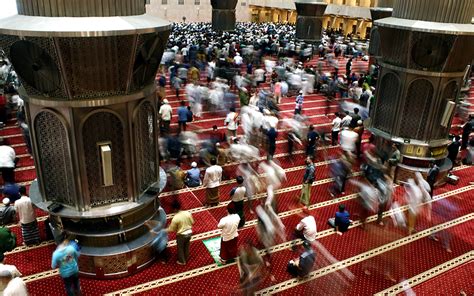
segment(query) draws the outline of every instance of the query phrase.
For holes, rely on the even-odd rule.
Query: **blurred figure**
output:
[[[70,244],[69,239],[65,239],[57,248],[54,252],[52,256],[52,263],[51,265],[52,269],[59,268],[60,275],[63,280],[67,294],[69,296],[77,296],[81,295],[81,290],[79,280],[78,260],[79,256],[79,252]]]
[[[197,187],[201,185],[200,175],[200,171],[198,167],[196,162],[192,162],[191,165],[192,168],[186,172],[185,182],[184,180],[184,182],[186,186],[191,187]]]
[[[345,188],[346,182],[351,172],[351,164],[348,158],[344,155],[339,159],[330,164],[331,175],[334,179],[334,181],[329,189],[329,192],[332,197],[334,197],[340,194],[345,194]]]
[[[15,172],[14,172],[16,165],[17,160],[15,151],[7,142],[5,139],[1,139],[0,148],[0,172],[5,183],[9,182],[10,183],[15,183]],[[11,200],[13,202],[15,201]]]
[[[264,261],[258,249],[249,242],[247,242],[241,247],[239,256],[237,262],[240,278],[240,287],[242,290],[244,295],[249,296],[254,295],[254,293],[257,289],[259,283],[264,279],[265,269]]]
[[[310,203],[311,191],[312,184],[315,180],[316,169],[310,157],[307,157],[305,163],[306,164],[305,173],[303,177],[303,181],[301,193],[299,201],[302,205],[309,206]]]
[[[380,194],[379,194],[377,218],[376,223],[380,223],[378,224],[382,226],[384,225],[383,220],[383,213],[390,207],[392,203],[393,187],[393,182],[390,176],[386,175],[382,178],[377,179],[377,189],[379,190]]]
[[[432,210],[433,214],[433,220],[435,220],[437,224],[443,223],[454,220],[457,216],[459,209],[454,203],[445,198],[438,201],[436,203]],[[443,229],[437,232],[432,232],[429,238],[437,242],[441,239],[442,246],[448,253],[452,252],[450,243],[451,239],[451,234],[449,229]]]
[[[360,208],[360,214],[359,212],[361,223],[361,229],[365,229],[366,220],[371,212],[375,212],[378,206],[377,204],[378,198],[379,193],[375,187],[370,184],[363,183],[355,180],[349,181],[354,185],[359,187],[358,201]]]
[[[316,256],[313,250],[310,242],[304,240],[303,244],[304,250],[298,258],[293,259],[289,261],[287,267],[287,271],[294,277],[304,277],[308,275],[312,270],[316,260]]]
[[[471,133],[474,128],[474,115],[471,114],[466,122],[463,127],[462,138],[462,142],[461,149],[466,149],[468,145],[469,139]]]
[[[169,256],[167,246],[168,240],[168,236],[167,232],[165,228],[166,221],[166,217],[164,217],[164,221],[150,220],[146,221],[143,225],[147,227],[152,238],[152,240],[150,244],[153,251],[156,259],[163,263],[163,264],[168,262]]]
[[[230,203],[227,207],[228,215],[220,220],[217,226],[218,228],[222,229],[221,237],[220,258],[222,264],[225,264],[236,257],[237,257],[238,235],[238,225],[240,221],[240,217],[236,212],[234,204]]]
[[[413,179],[409,178],[404,186],[405,190],[405,198],[408,205],[409,206],[407,214],[407,218],[408,226],[407,224],[408,231],[408,235],[415,233],[415,228],[417,216],[419,212],[419,208],[422,201],[423,195],[422,197],[422,192]]]
[[[356,151],[356,144],[358,140],[359,136],[357,133],[347,128],[345,128],[341,131],[340,135],[340,139],[341,149],[349,155],[353,155]]]
[[[203,186],[206,187],[206,206],[216,206],[219,202],[219,188],[222,177],[222,171],[223,171],[221,166],[217,165],[217,161],[216,158],[211,158],[210,162],[211,166],[206,169],[203,181]]]
[[[335,229],[336,233],[339,235],[341,235],[348,230],[349,227],[352,222],[352,220],[350,220],[350,215],[348,211],[346,209],[344,204],[340,204],[334,218],[329,218],[328,223],[331,227]]]

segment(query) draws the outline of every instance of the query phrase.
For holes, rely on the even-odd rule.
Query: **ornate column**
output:
[[[474,57],[474,26],[470,24],[474,5],[474,1],[470,0],[451,1],[447,0],[394,0],[393,17],[379,20],[375,22],[380,35],[381,68],[376,95],[375,111],[372,117],[371,129],[379,138],[401,143],[402,160],[397,169],[396,180],[405,180],[410,177],[417,171],[427,172],[431,160],[437,161],[444,173],[451,167],[450,161],[446,159],[447,154],[448,136],[465,69]]]
[[[212,28],[217,31],[232,31],[235,29],[236,17],[236,10],[235,10],[238,0],[211,0],[212,12]]]
[[[296,38],[302,40],[306,41],[313,42],[321,40],[322,30],[322,25],[323,17],[327,4],[321,0],[295,0],[295,4],[297,12],[296,31]]]
[[[81,275],[103,278],[126,276],[151,263],[154,256],[150,244],[152,238],[143,223],[150,219],[162,219],[165,213],[159,206],[158,194],[164,186],[160,181],[158,154],[157,100],[155,96],[154,80],[171,27],[168,22],[145,14],[145,2],[141,0],[119,0],[112,2],[104,0],[49,1],[37,0],[17,0],[18,15],[0,19],[0,46],[7,54],[27,93],[25,103],[30,130],[38,179],[33,182],[29,194],[37,207],[50,212],[51,219],[63,227],[66,232],[75,236],[83,246],[79,263]],[[161,182],[167,178],[161,174]]]
[[[377,20],[385,18],[392,16],[393,6],[393,0],[379,0],[376,7],[372,7],[370,10],[372,21],[372,28],[370,34],[369,55],[370,53],[370,64],[372,64],[377,60],[379,59],[381,54],[380,49],[380,37],[379,32],[375,23]]]

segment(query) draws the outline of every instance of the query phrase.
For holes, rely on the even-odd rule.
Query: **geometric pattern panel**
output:
[[[128,195],[127,184],[128,176],[125,163],[124,140],[123,126],[119,118],[114,114],[110,112],[99,112],[90,116],[83,125],[82,137],[84,148],[85,165],[87,173],[87,180],[91,207],[124,201],[128,201]],[[101,158],[98,143],[110,143],[112,154],[112,165],[113,185],[107,186],[103,186],[103,178],[101,166]]]
[[[74,187],[71,164],[71,158],[66,131],[64,126],[57,116],[51,112],[45,111],[38,113],[34,120],[35,133],[39,155],[39,162],[42,166],[38,169],[42,172],[40,181],[43,187],[46,200],[53,201],[73,206],[76,206],[73,197]]]
[[[133,67],[132,76],[131,87],[130,91],[138,90],[153,83],[168,39],[170,31],[166,31],[162,32],[138,35],[135,60]]]
[[[388,73],[384,75],[380,84],[380,91],[379,96],[377,99],[376,108],[374,116],[374,127],[388,133],[391,133],[394,120],[394,118],[396,115],[398,96],[400,81],[396,75],[392,73]]]
[[[132,58],[134,36],[129,35],[127,36],[97,37],[81,38],[58,38],[58,46],[61,53],[62,63],[64,66],[69,90],[73,99],[85,99],[89,98],[100,97],[124,95],[126,91],[129,74],[129,65]]]
[[[406,98],[404,104],[403,112],[401,115],[400,137],[422,140],[425,140],[425,130],[427,125],[427,121],[433,97],[433,86],[430,81],[423,79],[417,79],[411,83],[408,89]]]
[[[139,106],[135,119],[135,139],[137,174],[137,179],[138,192],[143,192],[152,184],[158,180],[156,165],[157,157],[156,159],[155,131],[154,127],[155,119],[154,109],[150,102],[146,101]]]
[[[322,29],[322,20],[318,18],[312,17],[308,17],[300,16],[297,18],[296,29],[296,38],[306,40],[316,40],[321,39]]]

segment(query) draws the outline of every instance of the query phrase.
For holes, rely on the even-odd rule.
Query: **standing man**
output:
[[[390,157],[388,160],[388,174],[392,180],[395,179],[395,170],[397,169],[397,165],[400,163],[401,153],[400,155],[400,150],[398,150],[398,146],[396,143],[392,143],[392,154],[391,152]]]
[[[430,196],[433,197],[434,191],[434,185],[435,183],[440,170],[439,166],[437,166],[434,160],[432,161],[431,162],[431,167],[427,175],[427,181],[430,187]]]
[[[172,116],[172,108],[169,103],[169,102],[166,98],[165,100],[164,98],[163,103],[160,107],[159,111],[160,119],[160,125],[162,129],[163,133],[163,134],[168,135],[170,130],[170,124]]]
[[[216,206],[219,202],[219,188],[222,177],[222,173],[223,171],[221,166],[217,165],[217,161],[215,157],[211,157],[210,162],[211,166],[206,169],[203,181],[203,186],[206,187],[206,206]]]
[[[309,206],[310,202],[311,192],[311,188],[313,181],[314,183],[315,175],[315,167],[310,157],[307,157],[305,162],[306,164],[306,168],[305,173],[303,178],[303,182],[302,189],[300,197],[300,203],[306,206]]]
[[[352,117],[350,116],[349,111],[345,111],[345,115],[342,119],[341,123],[341,127],[344,128],[346,127],[349,128],[352,120]]]
[[[243,227],[245,223],[244,206],[244,201],[246,194],[246,189],[244,185],[243,186],[244,179],[241,175],[236,177],[237,186],[232,189],[230,193],[231,198],[231,202],[233,203],[236,213],[239,215],[240,219],[239,225],[238,226],[239,228]]]
[[[218,228],[222,229],[221,239],[220,256],[221,263],[225,264],[230,260],[237,257],[238,227],[240,220],[239,216],[236,212],[234,204],[230,203],[227,207],[228,215],[220,220],[217,226]]]
[[[176,237],[178,253],[178,258],[177,263],[181,265],[185,265],[188,261],[189,257],[189,253],[190,241],[192,234],[192,226],[194,222],[193,218],[190,212],[181,210],[181,205],[178,200],[174,200],[172,204],[173,209],[176,213],[167,229],[168,232],[176,232]]]
[[[302,109],[304,100],[303,91],[301,90],[300,89],[299,94],[296,98],[295,103],[295,110],[294,114],[300,114],[302,113]]]
[[[237,124],[238,113],[234,112],[236,111],[234,107],[230,107],[230,111],[227,115],[225,120],[224,123],[227,127],[228,134],[227,135],[227,139],[229,143],[230,145],[233,137],[237,137],[237,133],[238,123]]]
[[[19,219],[21,226],[23,241],[25,245],[30,245],[35,244],[40,242],[40,238],[37,220],[36,219],[36,214],[33,207],[31,200],[26,194],[26,187],[21,186],[19,191],[21,195],[21,198],[15,202],[15,208],[19,216]]]
[[[186,131],[186,124],[188,120],[188,114],[189,112],[186,106],[185,105],[185,101],[182,100],[180,103],[180,106],[177,111],[178,115],[178,120],[179,132]]]
[[[267,132],[268,144],[268,153],[267,160],[272,160],[275,152],[276,150],[276,140],[278,136],[278,133],[275,127],[271,127]]]
[[[341,120],[340,115],[337,111],[335,114],[335,117],[332,122],[331,137],[332,142],[332,146],[336,146],[338,142],[339,133],[341,128],[341,124],[342,118]]]
[[[54,269],[59,268],[60,275],[63,280],[66,290],[68,296],[77,296],[81,295],[81,291],[79,282],[78,265],[79,252],[70,243],[68,239],[65,239],[57,248],[54,252],[52,258],[52,268]]]
[[[307,139],[306,156],[311,158],[313,161],[315,157],[316,145],[317,140],[320,138],[319,134],[314,130],[314,126],[311,124],[309,127],[309,131],[307,135]]]
[[[452,143],[447,147],[448,151],[448,156],[447,158],[451,160],[452,164],[452,165],[451,169],[455,167],[456,161],[461,145],[460,138],[461,140],[460,136],[456,135],[454,138]]]

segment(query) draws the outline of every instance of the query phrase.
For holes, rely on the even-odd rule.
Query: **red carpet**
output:
[[[194,237],[191,243],[191,258],[186,267],[176,264],[176,246],[170,246],[171,257],[168,264],[155,263],[144,271],[124,279],[101,281],[81,277],[81,284],[84,295],[100,295],[137,286],[134,290],[124,292],[124,294],[135,293],[145,295],[218,295],[243,294],[238,288],[239,279],[237,266],[233,264],[218,268],[202,243],[203,239],[219,236],[216,230],[217,221],[226,214],[225,204],[206,209],[202,208],[205,198],[204,189],[198,188],[176,192],[167,187],[161,197],[161,203],[167,214],[171,213],[171,201],[178,197],[184,208],[192,211],[196,222],[193,228]],[[473,233],[474,223],[470,220],[450,228],[452,253],[447,253],[440,244],[426,238],[421,238],[400,247],[388,249],[380,255],[358,262],[349,263],[347,270],[354,275],[349,278],[339,271],[333,271],[302,283],[297,283],[283,289],[279,288],[274,291],[286,295],[372,295],[395,284],[384,277],[384,268],[391,267],[392,276],[398,281],[412,277],[473,249],[474,237],[465,234]],[[328,157],[338,158],[340,148],[334,147],[317,151],[316,181],[322,181],[312,186],[311,213],[315,216],[320,236],[318,242],[337,260],[355,259],[363,253],[406,237],[405,233],[391,227],[381,228],[371,221],[366,230],[356,227],[341,236],[334,234],[326,223],[327,219],[333,216],[339,203],[344,203],[354,219],[358,219],[359,206],[355,196],[356,188],[348,183],[345,194],[333,201],[327,191],[331,184],[329,168],[326,161]],[[51,255],[55,247],[50,241],[41,246],[34,248],[18,249],[6,256],[6,263],[16,265],[24,276],[30,276],[27,285],[31,295],[65,295],[62,281],[58,275],[49,276]],[[291,234],[300,217],[296,211],[304,169],[303,147],[295,147],[298,151],[290,157],[285,154],[275,158],[286,171],[287,179],[277,195],[278,210],[286,227],[287,240],[291,240]],[[472,286],[466,284],[472,273],[472,264],[466,264],[415,287],[415,291],[421,295],[449,294],[458,295],[460,286],[472,295]],[[447,185],[436,190],[436,195],[449,194],[443,198],[456,205],[456,218],[472,213],[474,206],[472,186],[458,194],[453,191],[468,186],[474,180],[472,167],[464,167],[455,172],[461,179],[457,186]],[[12,124],[0,131],[0,136],[7,136],[20,156],[19,167],[16,172],[17,181],[27,184],[36,177],[33,160],[27,154],[20,129]],[[287,245],[282,245],[272,251],[271,272],[275,277],[275,282],[266,277],[255,290],[261,290],[292,279],[286,271],[286,263],[296,255],[289,250]],[[304,110],[310,121],[321,129],[328,128],[333,116],[324,117],[326,102],[322,95],[310,95],[305,97]],[[197,131],[210,128],[214,125],[223,127],[224,116],[206,112],[189,126],[189,130]],[[245,213],[247,224],[239,233],[239,244],[248,240],[258,242],[255,226],[256,216],[247,209]],[[235,178],[238,164],[229,164],[224,167],[227,177],[226,184],[221,186],[221,202],[229,201],[229,192],[235,185]],[[417,232],[447,222],[436,215],[430,225],[422,215],[417,221]],[[294,109],[294,98],[285,98],[280,106],[283,117],[291,117]],[[315,270],[319,271],[333,263],[318,249]],[[286,132],[280,130],[276,154],[287,153]],[[179,103],[171,89],[166,92],[174,109]],[[403,188],[397,187],[395,194],[396,199],[403,207]],[[11,226],[12,231],[18,235],[18,242],[21,242],[21,232],[18,226]],[[360,71],[367,67],[366,63],[357,61],[354,67]],[[188,168],[193,159],[184,159],[182,168]],[[254,207],[264,201],[262,197],[254,201]],[[354,164],[353,173],[359,173],[358,164]],[[434,210],[440,205],[436,199],[433,203]],[[38,211],[38,216],[44,218],[45,213]],[[337,111],[339,107],[332,107],[331,112]],[[44,223],[40,221],[40,227],[44,229]],[[363,273],[367,268],[371,275]],[[446,281],[450,281],[448,285],[442,285]],[[262,156],[267,155],[262,149]],[[363,178],[356,175],[354,179]],[[170,240],[175,238],[172,233]]]

